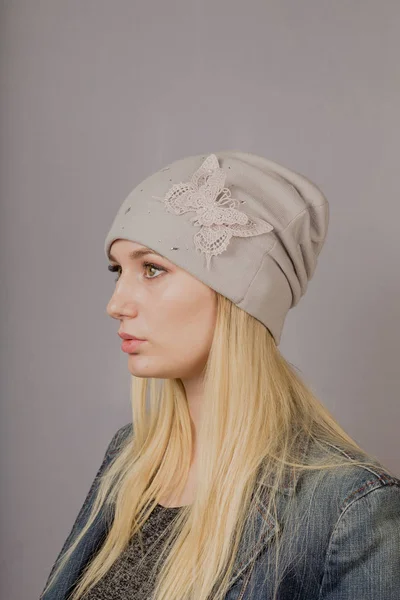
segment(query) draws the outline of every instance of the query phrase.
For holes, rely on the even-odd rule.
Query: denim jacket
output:
[[[230,584],[225,600],[271,600],[272,592],[269,577],[274,578],[274,540],[283,533],[279,515],[284,509],[288,498],[295,494],[295,502],[285,523],[285,535],[288,540],[294,523],[301,526],[295,537],[295,554],[289,563],[279,588],[278,600],[400,600],[400,479],[390,475],[378,461],[376,467],[356,466],[339,474],[330,472],[321,485],[313,486],[311,471],[297,479],[291,470],[279,490],[277,508],[278,519],[266,514],[265,498],[258,498],[256,516],[246,523]],[[100,513],[64,568],[52,590],[41,596],[41,600],[67,600],[82,570],[104,541],[107,531],[104,515]],[[119,450],[120,444],[133,430],[130,422],[118,430],[110,442],[103,460],[75,522],[50,572],[49,579],[63,554],[87,520],[101,474]],[[256,527],[257,543],[248,544],[250,527]],[[334,451],[343,453],[343,449],[333,446]],[[309,449],[307,443],[303,449],[304,455]],[[268,565],[270,575],[265,577]]]

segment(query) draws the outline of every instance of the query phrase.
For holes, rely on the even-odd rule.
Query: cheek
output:
[[[215,318],[216,310],[213,298],[208,295],[197,294],[195,298],[185,297],[181,295],[170,302],[171,298],[160,308],[157,315],[157,321],[156,336],[165,341],[170,345],[178,347],[183,347],[187,350],[192,351],[198,351],[205,346],[209,346],[212,339],[215,323]]]

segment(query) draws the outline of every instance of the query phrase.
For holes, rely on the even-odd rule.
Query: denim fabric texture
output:
[[[327,473],[322,484],[314,485],[314,474],[308,473],[296,479],[291,472],[278,492],[278,520],[266,514],[266,502],[258,497],[255,521],[246,523],[226,600],[272,600],[271,580],[274,576],[275,538],[281,536],[282,550],[286,567],[278,596],[279,600],[400,600],[400,479],[389,474],[380,463],[376,461],[376,467],[355,467],[340,473]],[[53,589],[41,596],[41,600],[67,600],[82,570],[101,545],[107,533],[105,516],[101,513],[74,552],[70,560],[61,573]],[[64,553],[87,520],[101,474],[119,450],[120,444],[133,431],[130,423],[118,430],[110,442],[103,460],[74,524],[49,574],[48,580]],[[294,502],[283,529],[279,518],[289,497],[294,497]],[[250,527],[256,527],[257,543],[248,544]],[[293,536],[296,543],[285,551],[285,545],[289,540],[293,543]],[[307,443],[304,447],[304,455],[311,450]],[[295,525],[299,528],[295,536],[291,534]],[[344,453],[340,447],[333,446],[334,451]]]

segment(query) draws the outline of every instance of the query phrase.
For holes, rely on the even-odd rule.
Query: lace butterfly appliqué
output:
[[[220,254],[226,250],[232,237],[248,237],[270,232],[274,229],[271,224],[257,217],[251,217],[237,209],[240,201],[231,197],[231,190],[225,187],[226,173],[219,165],[218,160],[215,154],[210,154],[192,176],[189,182],[174,184],[167,192],[163,198],[156,198],[163,202],[168,212],[178,215],[191,211],[196,211],[196,215],[190,219],[193,225],[202,227],[194,236],[194,244],[197,250],[205,254],[207,269],[210,268],[211,258]]]

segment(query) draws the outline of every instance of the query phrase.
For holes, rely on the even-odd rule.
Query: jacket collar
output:
[[[271,513],[267,513],[267,508],[269,496],[269,488],[272,486],[267,482],[263,482],[266,489],[265,493],[254,501],[256,510],[250,512],[250,516],[245,522],[243,534],[241,538],[229,585],[233,585],[240,576],[265,548],[275,536],[280,534],[281,530],[281,524]],[[299,478],[299,474],[294,467],[286,470],[281,484],[278,488],[278,513],[282,510],[289,497],[293,495],[296,491]],[[309,450],[310,444],[310,438],[303,434],[300,438],[299,447],[300,460],[304,461]]]

